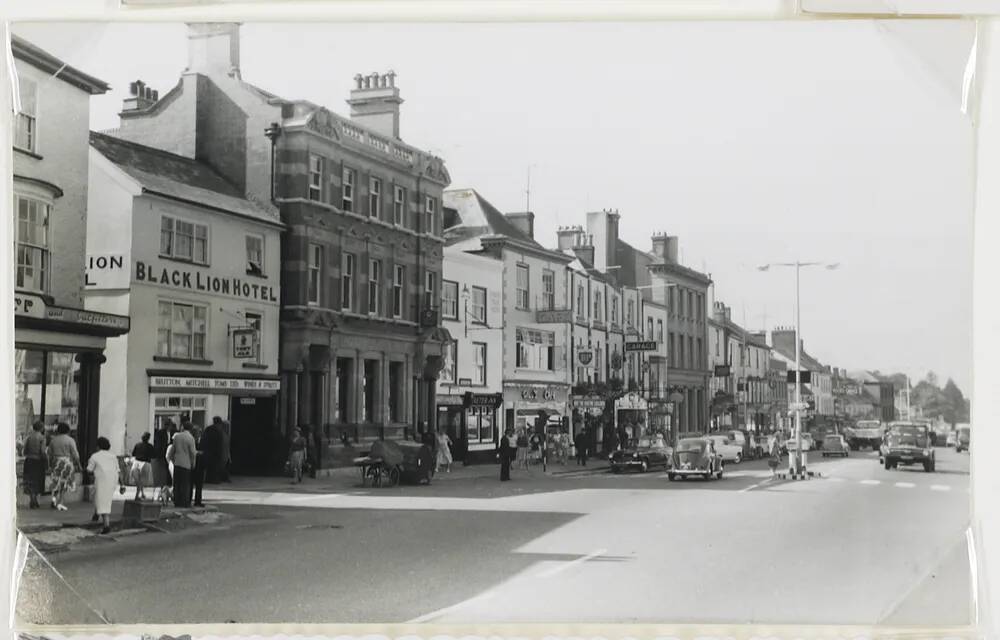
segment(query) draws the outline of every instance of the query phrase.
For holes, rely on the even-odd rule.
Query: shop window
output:
[[[207,307],[161,300],[158,304],[158,314],[159,318],[157,355],[164,357],[204,360],[207,328]]]
[[[76,359],[77,353],[37,350],[14,349],[15,416],[15,436],[19,454],[21,445],[32,430],[32,425],[39,420],[49,426],[63,422],[75,431],[79,420],[79,399],[78,376],[80,367]]]
[[[43,412],[42,405],[43,385],[45,361],[45,351],[18,349],[14,350],[15,416],[15,434],[19,446],[31,432],[33,423],[42,418]]]
[[[204,428],[207,423],[207,416],[208,400],[207,396],[177,395],[158,395],[153,395],[154,411],[154,428],[168,427],[168,423],[178,427],[185,421],[191,422],[194,426]]]
[[[48,293],[50,264],[49,240],[50,204],[37,199],[15,195],[16,225],[15,229],[16,241],[16,265],[15,272],[17,289],[44,293]]]
[[[494,435],[494,410],[489,408],[471,408],[466,411],[466,429],[467,439],[469,444],[489,443],[493,441]]]

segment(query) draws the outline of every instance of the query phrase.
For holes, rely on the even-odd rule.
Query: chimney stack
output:
[[[582,226],[560,226],[557,231],[558,247],[559,251],[564,251],[571,250],[580,243],[579,236],[582,235]]]
[[[573,248],[574,253],[587,267],[594,267],[595,249],[592,235],[584,234],[582,227],[576,227],[577,233],[576,239],[578,240]]]
[[[517,212],[505,213],[504,217],[522,232],[530,238],[534,238],[533,234],[534,212],[526,211],[528,212]]]
[[[158,101],[158,91],[152,89],[145,85],[144,81],[138,80],[129,84],[130,96],[123,101],[123,112],[133,112],[146,110]]]
[[[204,74],[208,76],[221,76],[240,77],[240,52],[239,23],[188,23],[188,45],[189,61],[186,72]]]
[[[652,252],[665,263],[670,264],[678,264],[678,238],[675,236],[670,236],[663,232],[653,233],[652,240]]]
[[[395,86],[395,72],[391,70],[384,74],[376,72],[365,75],[359,73],[353,77],[357,86],[352,90],[347,102],[351,109],[350,116],[352,120],[385,136],[395,139],[400,139],[400,106],[403,101],[400,97],[399,89]]]

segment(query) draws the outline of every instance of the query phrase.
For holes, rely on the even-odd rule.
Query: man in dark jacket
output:
[[[199,442],[199,449],[202,454],[200,458],[204,476],[204,481],[210,484],[215,484],[221,481],[223,462],[223,437],[221,425],[222,421],[221,417],[215,416],[211,424],[204,429]]]
[[[511,463],[515,450],[511,445],[510,438],[513,435],[511,430],[500,435],[498,450],[501,467],[500,476],[500,481],[510,481],[510,471]]]
[[[576,451],[576,459],[578,465],[587,465],[587,435],[584,430],[580,430],[576,435],[574,439],[574,444]]]

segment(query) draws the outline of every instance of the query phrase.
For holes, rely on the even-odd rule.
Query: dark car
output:
[[[679,441],[677,447],[673,452],[672,459],[668,472],[668,478],[672,481],[679,477],[683,479],[690,476],[698,476],[707,480],[713,478],[722,479],[724,470],[722,455],[714,450],[711,439],[705,438],[686,438]]]
[[[827,434],[823,439],[821,449],[823,457],[837,456],[848,457],[850,448],[844,436],[837,434]]]
[[[935,472],[936,457],[930,441],[930,430],[926,425],[907,423],[892,423],[889,428],[885,443],[882,450],[885,469],[894,469],[899,465],[910,465],[921,464],[926,472]]]
[[[618,450],[609,455],[610,468],[613,473],[619,473],[628,469],[635,469],[641,472],[646,472],[652,467],[669,467],[672,450],[667,446],[663,437],[658,435],[641,437],[636,441],[635,445]]]

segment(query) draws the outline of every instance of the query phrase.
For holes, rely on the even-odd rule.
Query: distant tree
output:
[[[952,379],[948,378],[942,393],[946,410],[944,414],[944,419],[953,426],[959,422],[969,422],[969,416],[968,403],[961,391]]]
[[[933,371],[929,371],[926,376],[925,381],[934,387],[939,387],[939,382],[938,377]]]

